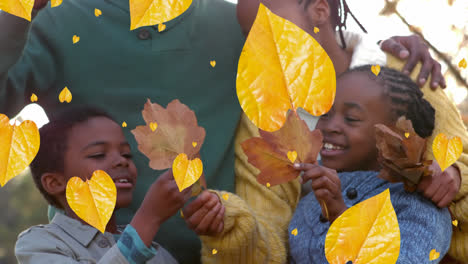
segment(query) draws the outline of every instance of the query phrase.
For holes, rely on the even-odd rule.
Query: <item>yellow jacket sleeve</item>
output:
[[[297,180],[277,186],[267,187],[258,183],[255,176],[260,172],[247,162],[247,157],[239,144],[249,138],[258,136],[258,130],[243,113],[236,135],[235,144],[235,151],[236,195],[229,193],[227,201],[220,197],[227,192],[217,192],[226,209],[225,213],[223,233],[215,237],[202,236],[202,263],[286,263],[288,237],[287,228],[300,197],[301,186]],[[213,255],[213,249],[217,249],[217,253]]]
[[[463,143],[463,152],[461,156],[454,165],[459,168],[461,175],[461,187],[450,209],[453,215],[458,221],[458,228],[454,229],[449,255],[465,263],[468,263],[468,171],[468,134],[459,112],[453,101],[448,98],[444,91],[440,88],[433,90],[429,87],[429,80],[422,89],[425,99],[432,105],[435,110],[435,128],[432,135],[428,140],[428,144],[426,150],[426,158],[430,160],[434,160],[432,149],[432,143],[434,139],[439,133],[443,133],[450,137],[456,136],[460,137]],[[399,70],[403,68],[405,62],[400,60],[388,54],[387,59],[387,66]],[[420,71],[421,65],[420,63],[413,71],[411,76],[415,81]]]

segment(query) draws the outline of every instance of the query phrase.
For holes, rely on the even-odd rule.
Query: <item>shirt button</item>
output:
[[[145,29],[141,29],[138,34],[138,38],[141,40],[148,40],[146,39],[150,38],[150,33],[149,31]]]
[[[101,248],[105,248],[109,247],[109,244],[107,240],[101,239],[103,240],[99,240],[98,242],[98,246]]]
[[[324,223],[329,221],[328,220],[328,219],[323,216],[323,214],[320,214],[319,218],[320,222]]]
[[[357,190],[354,188],[349,188],[346,193],[346,195],[350,200],[351,198],[351,200],[356,198],[357,196]]]

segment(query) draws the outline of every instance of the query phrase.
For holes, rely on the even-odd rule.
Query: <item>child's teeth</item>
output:
[[[324,143],[324,148],[328,150],[340,150],[344,148],[337,146],[336,146],[330,143]]]

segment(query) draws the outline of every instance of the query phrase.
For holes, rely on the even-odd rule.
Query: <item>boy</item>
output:
[[[84,180],[90,177],[95,170],[104,170],[114,180],[117,190],[116,210],[131,205],[133,191],[136,184],[137,170],[132,160],[130,146],[126,140],[120,127],[107,113],[95,108],[87,107],[69,108],[40,129],[41,147],[35,159],[30,166],[34,181],[41,193],[49,203],[61,209],[64,213],[57,213],[50,224],[32,227],[20,234],[16,244],[15,253],[20,263],[163,263],[178,263],[164,248],[152,241],[160,226],[180,209],[192,194],[189,188],[180,193],[170,171],[167,171],[151,185],[142,204],[129,225],[122,230],[116,225],[115,211],[108,223],[104,234],[83,221],[70,209],[65,196],[67,182],[72,176],[77,176]]]

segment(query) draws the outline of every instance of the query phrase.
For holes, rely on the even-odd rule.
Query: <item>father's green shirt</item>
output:
[[[157,25],[145,27],[130,31],[129,0],[69,0],[54,8],[46,7],[37,14],[32,23],[0,11],[0,113],[7,114],[10,118],[17,114],[22,107],[27,104],[32,93],[38,96],[38,102],[49,114],[61,107],[67,107],[66,103],[60,104],[58,98],[59,93],[66,85],[74,97],[70,104],[85,103],[102,107],[107,110],[120,122],[125,121],[128,125],[124,130],[131,144],[139,174],[138,182],[131,208],[118,211],[118,220],[120,224],[128,223],[139,206],[148,188],[161,172],[150,169],[147,158],[138,152],[136,142],[130,130],[145,123],[140,113],[147,98],[164,106],[176,98],[195,111],[200,125],[206,129],[207,134],[201,152],[208,188],[234,191],[234,169],[233,138],[240,112],[235,89],[236,68],[243,42],[243,38],[235,16],[235,6],[222,0],[194,0],[189,9],[179,17],[166,23],[166,30],[158,32]],[[176,215],[163,225],[155,239],[167,249],[182,263],[197,263],[199,259],[200,242],[195,233],[189,230],[180,216]],[[95,7],[103,12],[99,18],[94,15]],[[73,35],[80,36],[80,41],[73,45]],[[216,61],[216,67],[209,65],[212,60]]]

